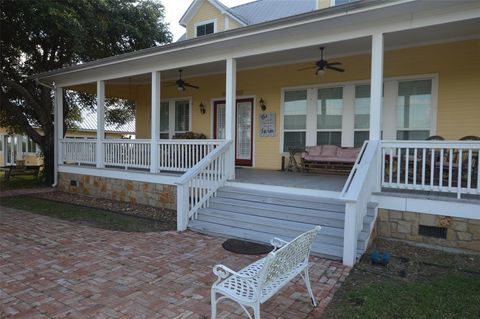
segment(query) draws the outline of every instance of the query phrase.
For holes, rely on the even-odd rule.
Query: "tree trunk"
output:
[[[54,177],[55,171],[54,167],[55,163],[54,148],[54,141],[53,134],[47,134],[49,135],[45,135],[45,145],[43,145],[44,165],[44,181],[46,185],[51,186],[54,182]]]

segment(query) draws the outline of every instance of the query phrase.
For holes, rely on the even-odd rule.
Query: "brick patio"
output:
[[[215,279],[211,269],[214,264],[222,263],[234,269],[238,269],[258,258],[232,254],[221,248],[222,239],[189,232],[180,234],[175,232],[151,233],[129,233],[109,231],[63,221],[12,209],[0,207],[0,318],[204,318],[208,318],[210,313],[210,286]],[[279,293],[262,306],[262,318],[319,318],[336,289],[348,274],[349,270],[339,262],[311,257],[311,279],[314,292],[320,302],[314,310],[310,305],[305,287],[301,278],[288,285]],[[230,302],[219,304],[219,318],[246,318],[238,306]]]

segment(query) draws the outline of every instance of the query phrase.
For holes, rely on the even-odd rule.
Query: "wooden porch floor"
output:
[[[289,187],[337,192],[341,191],[346,181],[348,176],[342,175],[329,175],[295,172],[290,172],[237,167],[235,173],[236,177],[234,182],[267,185]]]

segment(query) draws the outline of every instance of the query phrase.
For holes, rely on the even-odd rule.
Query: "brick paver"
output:
[[[129,233],[103,230],[12,209],[0,207],[0,318],[199,318],[208,318],[210,311],[210,287],[215,278],[211,271],[213,264],[222,263],[236,270],[260,257],[231,254],[221,247],[222,239],[198,234],[193,232]],[[349,270],[339,262],[311,257],[311,278],[313,289],[319,301],[319,306],[313,309],[310,305],[305,287],[300,278],[289,284],[262,306],[262,318],[319,318],[336,289],[348,274]],[[219,318],[247,318],[237,305],[229,301],[219,304]]]

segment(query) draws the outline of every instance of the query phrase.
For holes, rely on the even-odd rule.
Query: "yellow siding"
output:
[[[195,37],[195,24],[204,21],[209,20],[216,19],[217,32],[225,31],[224,15],[215,7],[208,2],[209,1],[204,0],[204,2],[200,8],[197,12],[192,18],[187,25],[187,38],[190,39]],[[231,18],[230,20],[230,28],[234,27]]]
[[[330,0],[317,0],[318,2],[318,9],[322,9],[330,7]]]

